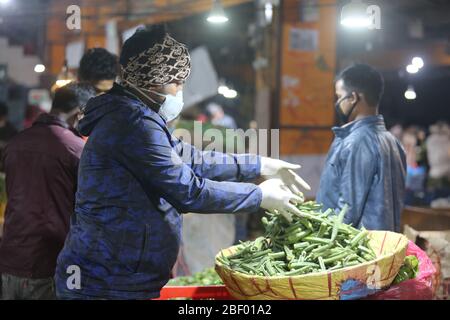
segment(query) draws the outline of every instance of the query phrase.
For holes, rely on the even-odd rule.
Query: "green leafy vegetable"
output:
[[[393,282],[393,284],[397,284],[404,281],[411,279],[414,279],[417,275],[419,271],[419,261],[417,257],[413,255],[410,255],[405,257],[404,262],[396,276]]]
[[[215,268],[208,268],[201,272],[196,273],[191,276],[184,276],[171,279],[168,283],[169,286],[200,286],[215,285],[219,285],[223,284],[220,278],[214,269]]]
[[[242,243],[237,247],[237,251],[229,257],[218,257],[219,262],[236,271],[250,275],[269,276],[281,276],[300,275],[315,272],[321,272],[348,267],[374,260],[376,256],[369,244],[368,231],[363,228],[359,230],[342,222],[348,209],[346,205],[338,215],[333,215],[331,209],[322,213],[322,206],[314,202],[307,202],[297,206],[301,212],[300,216],[294,215],[291,224],[282,216],[270,213],[261,219],[266,230],[264,236],[260,237],[255,240]]]

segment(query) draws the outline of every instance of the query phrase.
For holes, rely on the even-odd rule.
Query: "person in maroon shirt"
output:
[[[3,299],[55,299],[55,294],[53,278],[58,254],[62,248],[69,228],[70,217],[73,213],[77,180],[78,164],[85,141],[72,128],[81,107],[85,106],[88,100],[97,93],[90,84],[72,83],[56,91],[50,114],[41,114],[31,127],[16,135],[6,146],[3,159],[6,176],[6,187],[8,200],[5,215],[4,233],[0,246],[0,273],[2,273],[2,291]]]
[[[4,148],[10,139],[15,136],[18,132],[18,131],[9,121],[8,116],[9,110],[8,106],[4,103],[0,101],[0,160]],[[1,163],[0,166],[0,171],[3,172],[3,169]]]

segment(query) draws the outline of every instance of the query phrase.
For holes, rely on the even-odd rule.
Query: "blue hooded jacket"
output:
[[[254,212],[259,209],[262,196],[260,189],[254,184],[240,182],[253,180],[260,175],[260,157],[251,155],[232,155],[210,152],[201,152],[171,136],[163,119],[127,90],[116,84],[110,92],[90,100],[78,128],[81,134],[89,137],[80,160],[75,210],[65,245],[58,258],[55,279],[59,298],[78,299],[100,298],[109,299],[145,299],[158,297],[160,289],[166,284],[177,257],[181,238],[182,213],[188,212],[207,213],[223,213]],[[79,269],[79,280],[76,273]]]
[[[324,170],[321,177],[320,185],[316,200],[327,208],[340,210],[346,203],[351,207],[344,219],[344,223],[349,223],[359,228],[363,226],[371,230],[381,230],[400,231],[400,219],[404,204],[404,199],[406,168],[406,157],[403,148],[395,137],[386,130],[383,117],[379,115],[364,118],[341,127],[332,128],[336,136],[328,155]]]

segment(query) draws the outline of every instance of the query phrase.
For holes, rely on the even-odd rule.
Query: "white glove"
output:
[[[265,209],[271,212],[278,213],[282,215],[290,222],[292,222],[292,217],[290,213],[301,215],[300,211],[294,204],[303,202],[303,198],[299,196],[292,193],[283,183],[280,179],[269,179],[260,184],[259,187],[262,192],[262,197],[261,208]]]
[[[274,178],[280,179],[294,194],[301,194],[300,188],[303,188],[307,190],[311,190],[310,186],[299,176],[293,171],[301,168],[301,165],[292,164],[281,160],[265,157],[261,157],[261,176],[271,179]]]

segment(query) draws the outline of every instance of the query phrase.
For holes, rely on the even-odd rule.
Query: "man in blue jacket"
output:
[[[146,299],[158,297],[161,288],[167,283],[171,269],[176,261],[181,237],[182,212],[216,213],[256,212],[260,207],[269,210],[276,209],[289,220],[291,213],[300,213],[294,204],[303,200],[299,195],[299,187],[310,187],[291,170],[300,167],[282,161],[253,155],[238,155],[199,151],[171,136],[166,124],[178,116],[183,107],[182,92],[183,84],[190,72],[190,58],[186,47],[168,35],[162,26],[140,29],[124,43],[120,59],[122,69],[121,84],[115,84],[109,92],[90,100],[79,123],[78,129],[82,135],[89,136],[80,161],[78,186],[75,209],[65,246],[58,258],[55,278],[58,297],[62,299]],[[248,182],[261,175],[270,178],[258,186]]]
[[[369,65],[358,64],[345,69],[337,78],[335,86],[338,100],[335,106],[336,111],[344,126],[333,128],[336,137],[328,154],[317,197],[317,201],[323,203],[326,208],[341,209],[346,203],[351,208],[345,218],[345,222],[355,226],[375,230],[383,230],[400,231],[400,219],[403,206],[406,160],[405,153],[398,140],[386,130],[383,116],[378,114],[378,106],[384,90],[384,84],[381,74]]]

